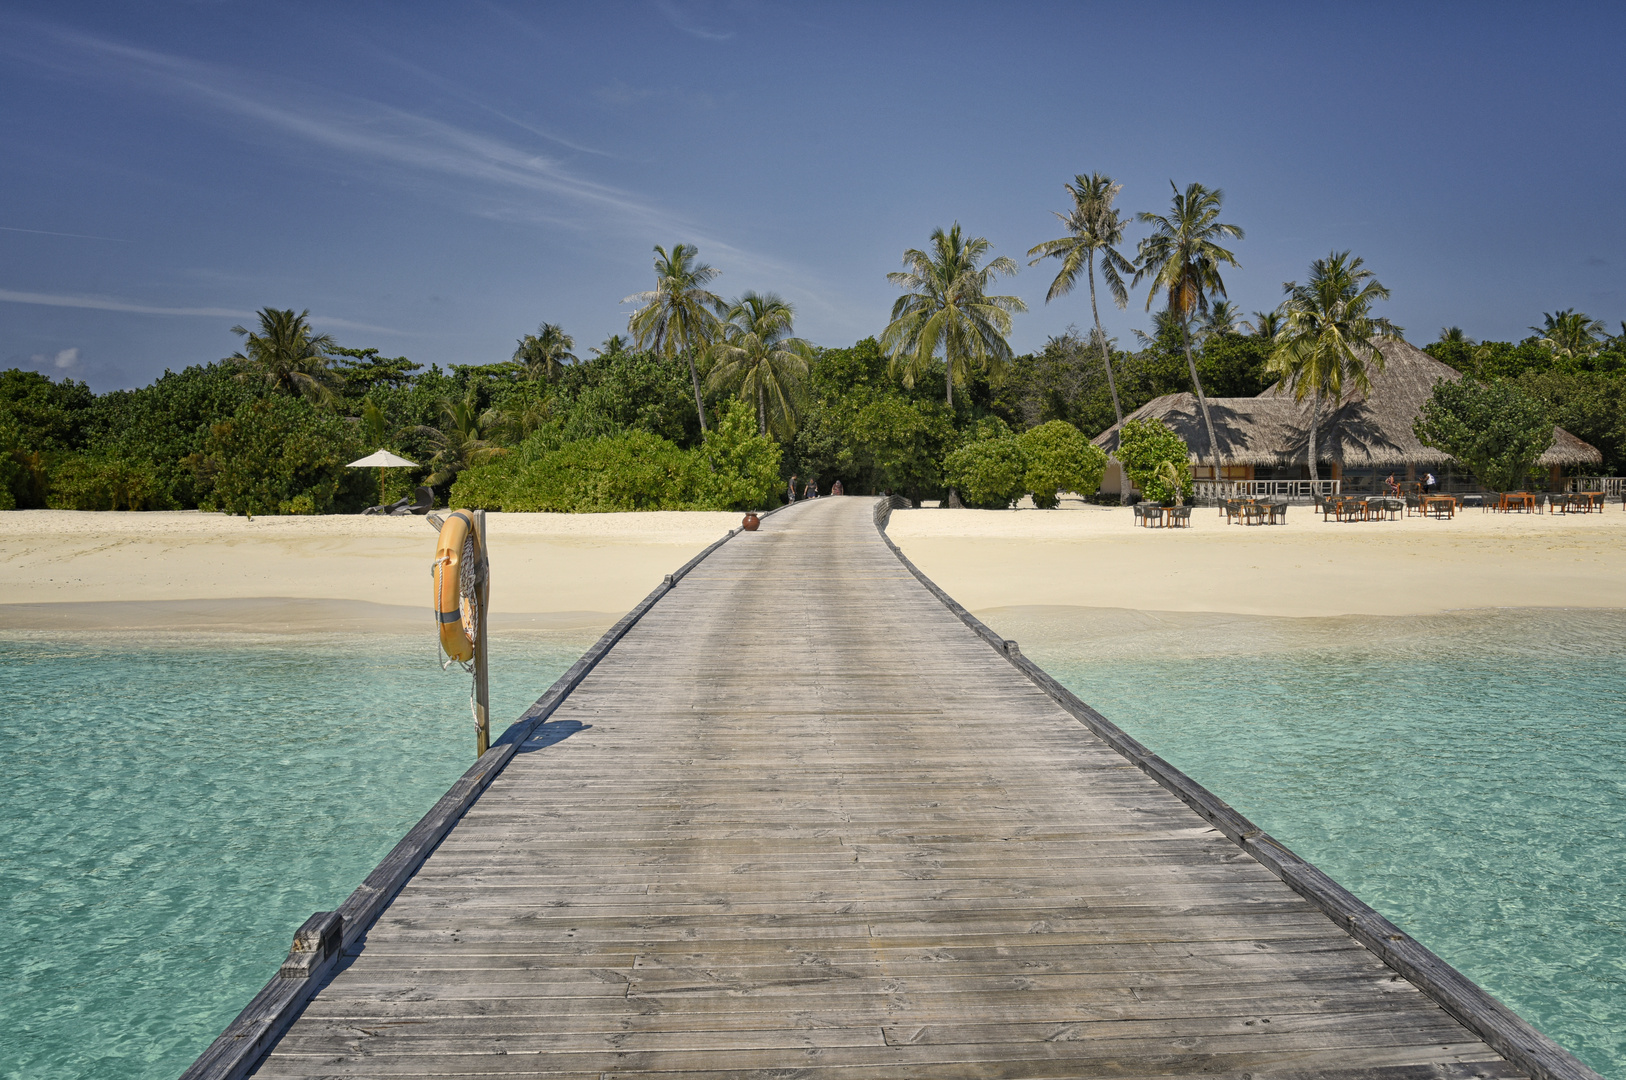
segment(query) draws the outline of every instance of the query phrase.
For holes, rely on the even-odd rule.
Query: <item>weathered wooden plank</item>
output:
[[[1234,810],[1086,724],[997,639],[938,599],[876,534],[866,503],[838,499],[784,512],[689,569],[681,587],[665,591],[552,707],[551,720],[579,725],[567,741],[512,757],[415,871],[260,1068],[263,1076],[824,1076],[828,1077],[1346,1076],[1353,1080],[1502,1080],[1520,1072],[1327,915],[1323,902],[1283,879],[1308,880],[1287,852],[1261,846]]]

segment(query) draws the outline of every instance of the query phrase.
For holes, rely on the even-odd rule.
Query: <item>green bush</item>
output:
[[[556,428],[540,429],[513,455],[462,471],[448,496],[452,505],[517,512],[603,512],[704,509],[719,510],[752,509],[771,505],[779,486],[780,447],[769,437],[757,434],[751,408],[736,401],[696,450],[689,451],[642,429],[558,444]]]
[[[162,504],[162,483],[152,463],[112,456],[73,455],[58,462],[51,470],[49,491],[46,502],[50,508],[91,511],[130,510],[148,510],[160,508]]]
[[[375,482],[369,470],[347,470],[346,463],[361,454],[355,428],[340,418],[321,412],[303,400],[287,396],[266,397],[240,407],[230,419],[212,426],[194,463],[206,494],[200,501],[201,508],[239,514],[295,514],[332,512],[343,491],[347,503],[364,504]]]
[[[696,508],[739,511],[767,508],[775,503],[780,483],[781,447],[770,436],[758,433],[755,418],[749,406],[735,400],[713,429],[708,431],[697,453],[699,461],[699,488]]]
[[[1414,434],[1425,444],[1443,451],[1468,468],[1485,487],[1502,492],[1523,486],[1539,458],[1554,442],[1553,423],[1542,403],[1510,381],[1499,379],[1485,384],[1466,377],[1458,381],[1437,381],[1429,398],[1425,400],[1414,423]]]
[[[1024,456],[1018,439],[1009,435],[970,443],[949,454],[944,463],[945,481],[958,490],[961,499],[967,506],[986,509],[1006,509],[1027,491]]]
[[[1107,462],[1106,453],[1088,440],[1076,427],[1062,420],[1054,420],[1024,432],[1017,439],[1024,462],[1024,486],[1039,508],[1054,508],[1058,503],[1057,492],[1073,492],[1088,496],[1098,490]]]
[[[1191,495],[1192,485],[1188,446],[1170,429],[1157,420],[1143,419],[1125,422],[1121,430],[1118,458],[1130,479],[1147,500],[1166,504]],[[1178,485],[1158,476],[1159,468],[1166,462],[1171,463],[1179,479]]]
[[[508,458],[464,470],[453,485],[448,501],[454,505],[518,512],[607,512],[687,508],[699,487],[696,456],[649,432],[634,429],[619,435],[573,441],[526,464]]]

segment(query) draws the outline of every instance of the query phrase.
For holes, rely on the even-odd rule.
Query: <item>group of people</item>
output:
[[[817,499],[820,495],[817,479],[810,477],[803,488],[800,498],[809,499]],[[798,498],[798,476],[794,475],[788,480],[787,503],[795,503]],[[842,482],[838,478],[831,486],[829,494],[833,496],[840,496],[844,494]]]
[[[1395,474],[1391,473],[1384,482],[1386,495],[1399,495],[1401,491],[1400,484],[1397,480]],[[1438,482],[1436,476],[1431,472],[1427,472],[1423,481],[1423,493],[1432,494],[1438,489]]]

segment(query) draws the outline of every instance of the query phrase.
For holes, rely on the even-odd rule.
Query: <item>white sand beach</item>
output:
[[[437,534],[422,517],[242,517],[194,512],[106,513],[37,510],[0,513],[0,627],[19,629],[115,628],[416,631],[423,627],[430,600],[430,567]],[[556,630],[610,625],[692,555],[740,523],[738,514],[654,512],[597,515],[489,514],[494,591],[492,624]]]
[[[972,611],[1031,606],[1291,616],[1404,615],[1493,607],[1626,607],[1626,516],[1617,505],[1595,515],[1501,515],[1471,510],[1455,518],[1355,523],[1324,522],[1307,507],[1294,507],[1285,526],[1227,526],[1214,510],[1196,509],[1190,530],[1137,529],[1128,510],[1067,503],[1058,511],[908,510],[894,513],[888,533],[921,568]],[[417,631],[424,625],[435,534],[422,518],[330,517],[237,517],[198,513],[96,513],[23,511],[0,513],[0,627],[12,629],[118,628]],[[665,512],[591,515],[491,514],[490,522],[494,583],[493,626],[578,630],[609,625],[686,559],[739,523],[738,514]]]
[[[1018,606],[1052,606],[1311,617],[1350,615],[1415,615],[1474,608],[1527,607],[1626,608],[1626,517],[1617,501],[1600,514],[1493,514],[1472,508],[1448,520],[1416,517],[1366,522],[1325,521],[1308,506],[1293,506],[1284,525],[1228,525],[1213,508],[1195,508],[1190,529],[1138,529],[1128,508],[1081,506],[1051,511],[914,510],[894,512],[887,532],[914,562],[971,611]]]

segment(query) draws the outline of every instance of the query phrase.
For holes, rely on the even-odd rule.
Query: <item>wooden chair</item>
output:
[[[1155,522],[1160,528],[1163,524],[1164,507],[1154,504],[1146,504],[1142,512],[1144,527],[1152,527]]]
[[[1164,512],[1165,522],[1165,527],[1190,527],[1191,509],[1189,505],[1169,508]]]

